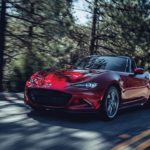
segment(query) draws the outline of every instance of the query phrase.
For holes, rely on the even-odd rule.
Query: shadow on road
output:
[[[23,104],[22,95],[15,96],[11,97],[11,95],[3,94],[5,95],[0,95],[0,140],[2,144],[0,149],[17,149],[21,147],[23,149],[37,149],[68,150],[68,149],[75,150],[86,150],[90,149],[95,150],[102,150],[114,148],[114,150],[117,149],[126,148],[135,149],[135,147],[140,148],[148,149],[150,145],[146,142],[150,139],[150,109],[148,108],[140,107],[127,109],[120,112],[118,117],[114,120],[105,122],[101,120],[98,114],[75,114],[52,112],[47,111],[45,112],[37,112],[32,110]]]

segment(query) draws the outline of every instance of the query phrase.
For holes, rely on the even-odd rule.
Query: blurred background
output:
[[[102,55],[128,55],[134,57],[138,65],[144,67],[147,71],[150,66],[150,0],[72,0],[0,0],[0,90],[17,91],[23,91],[25,82],[30,76],[30,75],[39,70],[52,67],[53,66],[60,68],[67,64],[74,64],[79,59],[84,57],[84,56],[97,54]]]

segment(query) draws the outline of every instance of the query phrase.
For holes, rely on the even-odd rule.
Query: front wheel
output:
[[[107,91],[102,102],[101,112],[104,119],[109,120],[114,119],[116,116],[118,112],[120,100],[120,96],[119,91],[115,86],[111,86]]]

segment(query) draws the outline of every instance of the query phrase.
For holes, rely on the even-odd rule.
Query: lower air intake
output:
[[[60,91],[53,90],[41,89],[31,88],[33,89],[28,89],[27,94],[30,100],[35,103],[48,106],[56,106],[61,107],[62,105],[62,107],[67,105],[72,96],[70,95],[72,94],[68,94]]]

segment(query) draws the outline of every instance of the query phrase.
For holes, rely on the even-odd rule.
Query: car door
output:
[[[143,75],[132,75],[134,76],[130,75],[128,77],[128,84],[127,82],[129,90],[128,93],[128,99],[134,100],[143,99],[147,97],[148,93],[148,89],[147,84],[148,86],[148,81],[145,77],[145,74],[141,74]]]
[[[135,65],[134,59],[133,61],[132,59],[128,61],[128,65],[129,67],[127,71],[124,76],[124,83],[125,89],[124,94],[125,102],[129,102],[138,101],[144,100],[144,98],[146,98],[148,94],[148,80],[145,76],[145,74],[134,74],[134,70],[136,67],[136,63]]]

